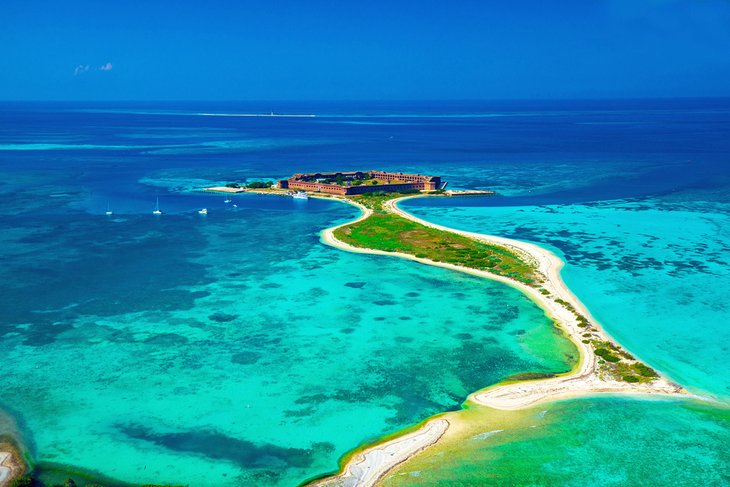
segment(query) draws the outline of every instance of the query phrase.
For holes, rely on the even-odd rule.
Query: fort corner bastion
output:
[[[441,178],[436,176],[379,171],[374,170],[365,172],[357,171],[353,172],[301,173],[294,174],[291,178],[278,181],[277,186],[281,189],[318,192],[346,196],[380,191],[389,192],[397,192],[417,190],[422,191],[434,191],[444,189],[447,183],[442,183]]]

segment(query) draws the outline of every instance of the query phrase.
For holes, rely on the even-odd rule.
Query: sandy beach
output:
[[[446,419],[432,419],[417,430],[364,450],[355,454],[340,474],[316,482],[311,485],[322,486],[334,486],[351,487],[367,485],[374,485],[391,469],[439,440],[450,426]]]
[[[0,487],[4,487],[10,484],[11,480],[22,474],[24,468],[19,458],[19,455],[15,447],[5,443],[0,444]]]
[[[322,239],[325,243],[350,252],[395,256],[429,265],[442,267],[502,282],[519,289],[542,308],[566,334],[580,352],[580,362],[571,372],[551,378],[494,385],[471,394],[468,399],[474,403],[492,408],[509,410],[525,408],[543,402],[575,397],[609,393],[615,394],[687,395],[683,388],[660,376],[650,383],[630,383],[602,377],[599,371],[597,358],[591,345],[583,343],[581,338],[586,329],[580,327],[576,315],[554,300],[558,298],[568,303],[591,322],[594,336],[605,341],[615,342],[600,326],[580,300],[568,289],[560,276],[563,261],[548,250],[533,244],[499,237],[457,230],[431,223],[413,216],[398,207],[398,202],[415,196],[409,196],[385,202],[385,209],[402,217],[429,227],[462,235],[487,243],[507,247],[525,260],[534,264],[545,279],[541,286],[550,293],[545,296],[535,288],[511,279],[483,271],[417,257],[407,254],[354,247],[336,239],[334,233],[337,229],[370,216],[371,210],[351,200],[338,198],[347,203],[357,205],[364,213],[357,219],[322,231]],[[433,422],[428,422],[424,427],[405,436],[414,440],[400,442],[395,439],[358,453],[338,476],[320,481],[317,485],[374,485],[388,470],[436,442],[443,434],[436,436],[431,429]]]
[[[0,486],[4,486],[9,478],[11,471],[9,467],[4,466],[6,460],[10,457],[10,452],[0,451]]]

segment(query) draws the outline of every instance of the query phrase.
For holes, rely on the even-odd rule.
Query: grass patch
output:
[[[367,194],[352,198],[373,210],[373,214],[367,219],[337,229],[334,234],[337,239],[356,247],[374,249],[389,252],[399,252],[439,262],[449,263],[474,269],[486,271],[532,285],[539,283],[541,279],[535,268],[506,247],[483,243],[467,237],[449,232],[428,227],[383,210],[383,202],[393,199],[394,195]]]

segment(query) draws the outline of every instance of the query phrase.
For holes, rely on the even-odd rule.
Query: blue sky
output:
[[[1,0],[0,5],[0,100],[165,100],[460,99],[497,99],[713,96],[730,96],[730,1],[724,0],[569,0],[449,1],[286,1],[159,1]]]

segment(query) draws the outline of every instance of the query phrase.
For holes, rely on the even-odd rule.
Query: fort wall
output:
[[[441,185],[441,177],[381,171],[357,172],[320,173],[296,174],[286,180],[280,180],[278,184],[279,188],[342,195],[354,195],[380,191],[395,192],[415,190],[424,191],[431,191],[438,190]],[[343,179],[343,184],[334,184],[320,181],[338,178]],[[386,184],[367,184],[372,180],[384,181]],[[351,184],[355,181],[362,181],[362,184]]]

